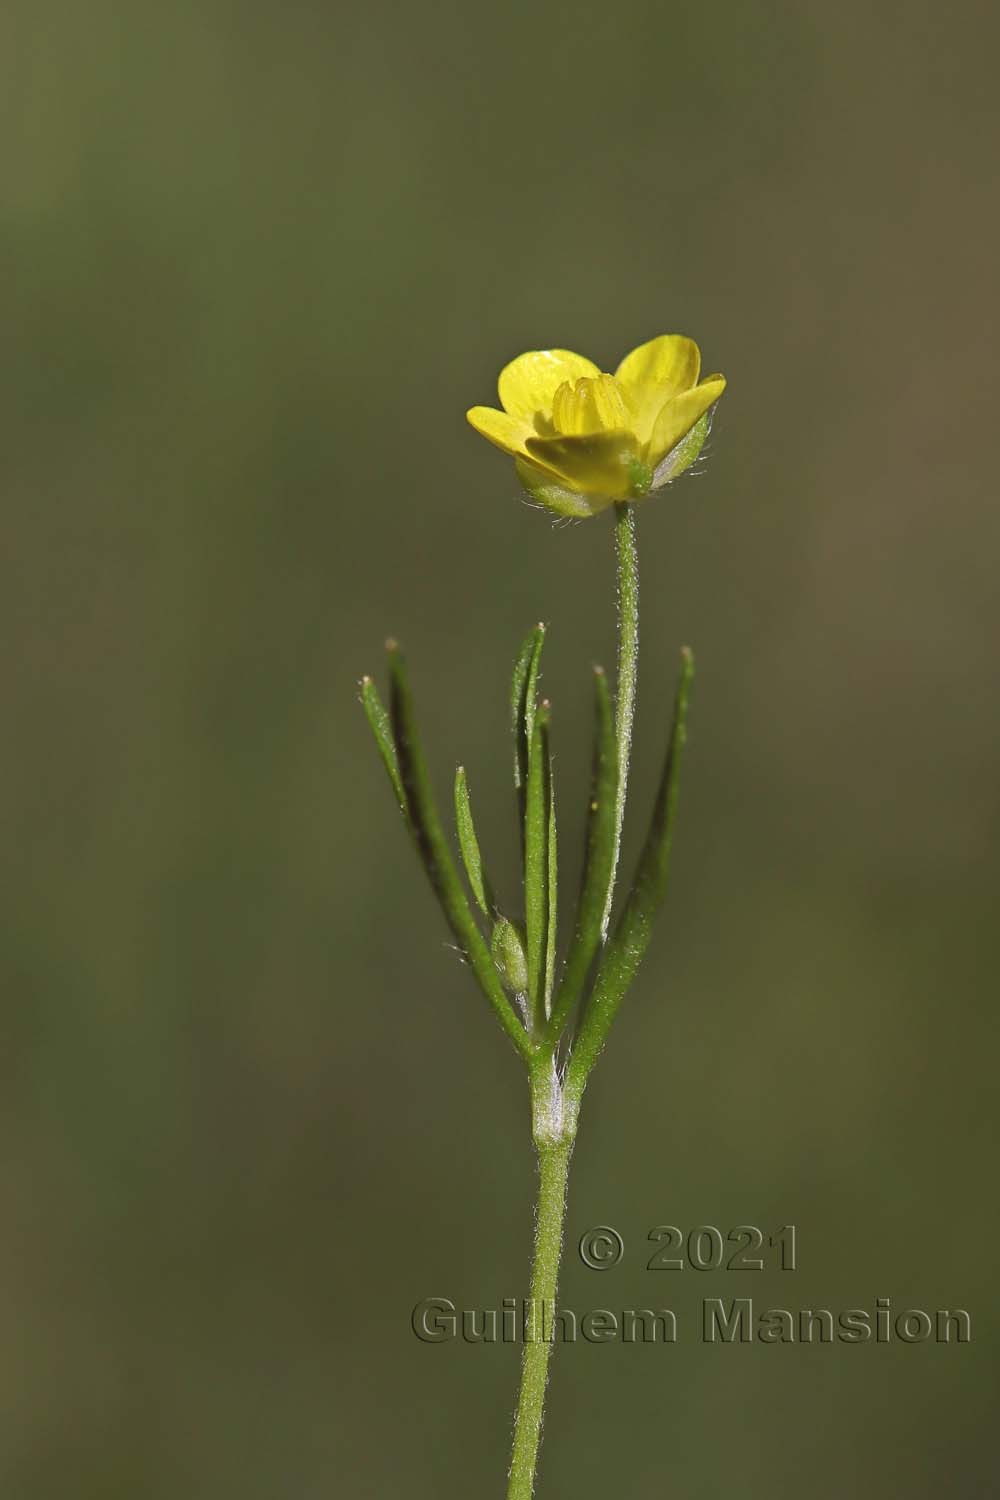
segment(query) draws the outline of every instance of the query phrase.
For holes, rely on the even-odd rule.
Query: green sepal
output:
[[[532,499],[560,517],[578,519],[590,517],[607,508],[611,503],[610,497],[585,495],[557,482],[553,476],[524,459],[518,458],[515,462],[519,479]]]
[[[677,477],[692,465],[700,455],[710,429],[714,406],[700,418],[690,430],[659,463],[652,478],[652,491],[657,490]]]

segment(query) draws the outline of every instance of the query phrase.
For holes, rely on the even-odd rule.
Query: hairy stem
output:
[[[521,1381],[517,1405],[507,1500],[530,1500],[533,1495],[554,1323],[555,1303],[565,1215],[568,1172],[574,1137],[561,1126],[562,1092],[548,1059],[532,1070],[532,1090],[539,1172],[539,1185],[528,1309],[525,1324]]]
[[[638,562],[634,506],[629,502],[615,502],[615,535],[617,559],[618,617],[617,689],[615,722],[618,762],[618,779],[615,806],[615,828],[614,855],[602,921],[602,939],[606,936],[610,919],[624,817],[637,686],[639,627],[639,595]]]
[[[554,1066],[553,1050],[558,1037],[558,1029],[529,1063],[533,1113],[533,1132],[538,1155],[539,1187],[529,1299],[507,1500],[533,1500],[555,1314],[555,1304],[566,1207],[567,1180],[582,1086],[567,1097]],[[614,801],[614,841],[601,922],[601,941],[607,937],[621,843],[636,697],[638,653],[638,567],[634,507],[626,501],[615,504],[618,607],[617,691],[614,730],[617,762]]]

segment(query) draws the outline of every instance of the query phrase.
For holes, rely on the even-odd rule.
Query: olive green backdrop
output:
[[[492,400],[498,367],[525,347],[569,345],[607,364],[658,331],[687,331],[730,380],[704,466],[639,513],[644,615],[631,859],[656,775],[679,645],[696,647],[698,679],[668,912],[587,1097],[572,1184],[564,1300],[576,1309],[673,1305],[682,1324],[675,1348],[580,1344],[556,1351],[541,1473],[543,1497],[983,1497],[995,1486],[995,1010],[998,795],[995,197],[997,17],[986,3],[533,4],[402,6],[183,0],[167,5],[12,1],[0,17],[3,955],[1,1489],[12,1500],[500,1496],[518,1359],[514,1347],[418,1344],[409,1309],[429,1294],[484,1308],[525,1292],[533,1171],[522,1070],[454,953],[405,837],[354,696],[390,630],[404,641],[441,793],[464,760],[496,878],[513,901],[516,865],[504,699],[515,644],[538,617],[551,623],[543,686],[553,700],[565,850],[575,859],[588,753],[589,663],[613,656],[612,536],[608,517],[561,529],[521,503],[510,465],[466,428],[464,407]],[[970,1346],[705,1347],[696,1334],[699,1299],[752,1294],[759,1305],[968,1308]],[[652,1226],[798,1225],[800,1270],[762,1275],[646,1272]],[[615,1225],[627,1249],[614,1271],[587,1271],[572,1247],[592,1224]]]

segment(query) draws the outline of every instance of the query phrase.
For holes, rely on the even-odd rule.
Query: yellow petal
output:
[[[524,445],[525,440],[534,430],[529,424],[504,412],[484,406],[476,406],[467,411],[466,417],[474,429],[504,451],[515,457],[524,457],[526,452]]]
[[[552,408],[552,419],[557,433],[567,435],[623,430],[630,426],[631,416],[620,388],[613,376],[602,374],[595,378],[582,377],[574,382],[567,381],[560,385],[554,394]]]
[[[685,391],[669,400],[663,405],[656,418],[647,450],[647,460],[654,469],[721,396],[726,386],[725,378],[719,374],[708,377],[692,390]]]
[[[499,377],[498,390],[501,403],[505,410],[513,416],[531,419],[536,412],[550,413],[555,390],[565,381],[573,381],[581,377],[597,377],[600,373],[598,367],[582,356],[566,350],[528,351],[504,367]]]
[[[547,437],[528,437],[526,448],[531,461],[557,474],[562,482],[582,494],[620,499],[629,498],[632,492],[632,472],[638,460],[635,436],[626,431]]]
[[[634,349],[621,362],[616,372],[616,377],[635,413],[635,428],[643,444],[649,441],[658,414],[667,399],[696,386],[700,369],[700,352],[694,341],[681,335],[669,334],[660,336]]]
[[[642,344],[625,356],[615,372],[616,378],[627,390],[634,391],[650,386],[663,390],[664,396],[680,393],[689,389],[697,384],[700,371],[700,353],[697,344],[689,338],[675,334],[666,334]]]

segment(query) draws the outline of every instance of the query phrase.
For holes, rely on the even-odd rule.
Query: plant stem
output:
[[[507,1496],[507,1500],[532,1500],[554,1326],[555,1303],[566,1206],[566,1188],[574,1135],[563,1127],[548,1135],[538,1130],[539,1121],[544,1118],[553,1126],[552,1112],[561,1113],[561,1091],[549,1058],[532,1070],[532,1092],[536,1124],[539,1182],[534,1249],[527,1316],[525,1320],[523,1358]]]
[[[555,1070],[553,1052],[557,1036],[541,1047],[529,1063],[533,1113],[533,1134],[538,1154],[539,1188],[529,1298],[524,1331],[524,1347],[507,1500],[532,1500],[554,1328],[555,1304],[565,1216],[567,1183],[582,1084],[567,1095]],[[617,690],[614,728],[617,756],[614,814],[614,846],[601,924],[602,943],[607,934],[621,844],[636,697],[638,654],[638,567],[634,507],[626,501],[615,504],[618,608]]]
[[[615,807],[615,830],[614,855],[602,921],[602,939],[606,937],[611,912],[624,817],[637,686],[639,627],[639,595],[638,562],[634,506],[629,502],[615,502],[615,535],[617,559],[618,617],[617,689],[615,723],[618,758],[618,780]]]

